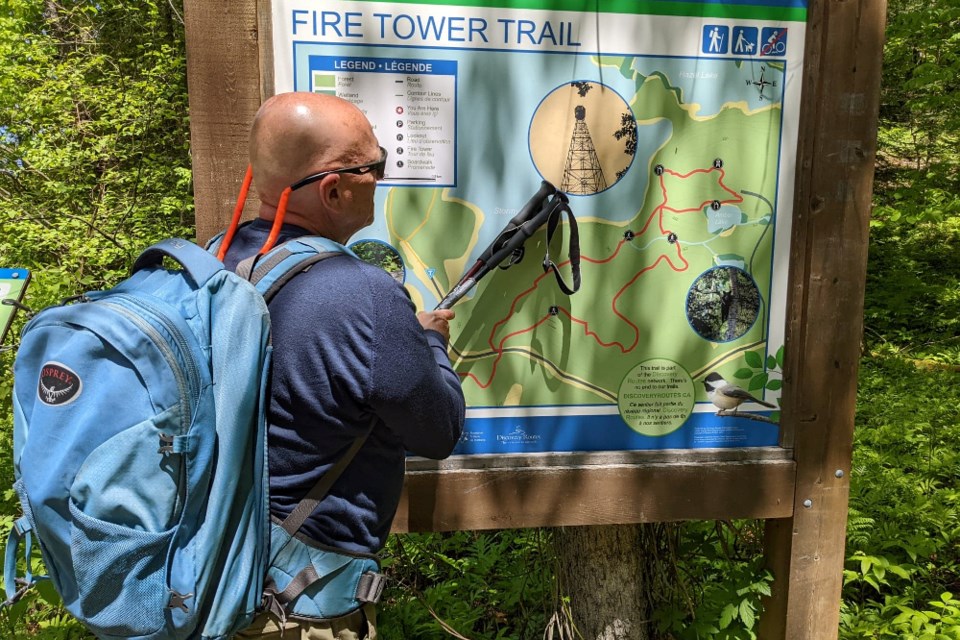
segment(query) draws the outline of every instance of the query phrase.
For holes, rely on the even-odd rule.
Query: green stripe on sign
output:
[[[313,83],[315,88],[335,88],[336,84],[336,74],[326,74],[318,72],[314,74]]]
[[[541,0],[423,0],[413,3],[402,0],[379,0],[387,3],[518,9],[539,10],[573,11],[587,13],[617,13],[641,15],[662,15],[778,21],[791,21],[802,22],[806,21],[807,10],[803,8],[754,5],[728,5],[705,3],[672,2],[668,0],[555,0],[548,2]]]
[[[314,72],[313,79],[313,89],[314,93],[336,96],[336,82],[337,76],[334,74],[329,74],[321,72]]]

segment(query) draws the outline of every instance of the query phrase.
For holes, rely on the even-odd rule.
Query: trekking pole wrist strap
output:
[[[566,202],[560,201],[550,214],[548,220],[545,254],[543,262],[544,271],[553,271],[560,289],[567,295],[571,295],[577,292],[581,286],[580,253],[579,233],[576,219]],[[569,286],[564,280],[557,266],[550,257],[550,244],[553,236],[559,224],[562,213],[566,213],[569,226],[568,252],[572,278],[572,282]]]

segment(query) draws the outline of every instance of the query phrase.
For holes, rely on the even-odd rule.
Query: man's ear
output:
[[[330,209],[339,210],[342,203],[341,192],[339,183],[341,179],[340,174],[332,174],[323,178],[318,184],[319,196],[323,204]]]

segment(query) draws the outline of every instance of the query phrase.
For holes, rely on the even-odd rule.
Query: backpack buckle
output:
[[[13,530],[16,532],[17,536],[22,538],[26,533],[30,532],[33,528],[29,521],[27,517],[23,517],[19,518],[13,523]]]
[[[369,571],[361,575],[358,585],[355,598],[362,603],[378,603],[380,599],[387,580],[386,575]]]
[[[194,593],[182,594],[173,589],[168,589],[171,596],[166,608],[171,609],[179,609],[188,614],[189,610],[185,603],[189,599],[193,597]]]
[[[158,451],[159,454],[167,455],[174,452],[174,436],[169,434],[161,433],[159,435],[160,445]]]
[[[179,436],[163,433],[159,433],[159,444],[158,453],[165,456],[172,453],[177,454],[183,454],[189,452],[189,438],[185,436]]]

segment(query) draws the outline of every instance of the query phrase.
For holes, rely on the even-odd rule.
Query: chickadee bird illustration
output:
[[[704,379],[703,383],[710,401],[722,411],[732,411],[736,413],[737,407],[746,402],[754,402],[767,407],[776,408],[773,404],[758,399],[740,387],[726,381],[720,374],[713,372]]]

